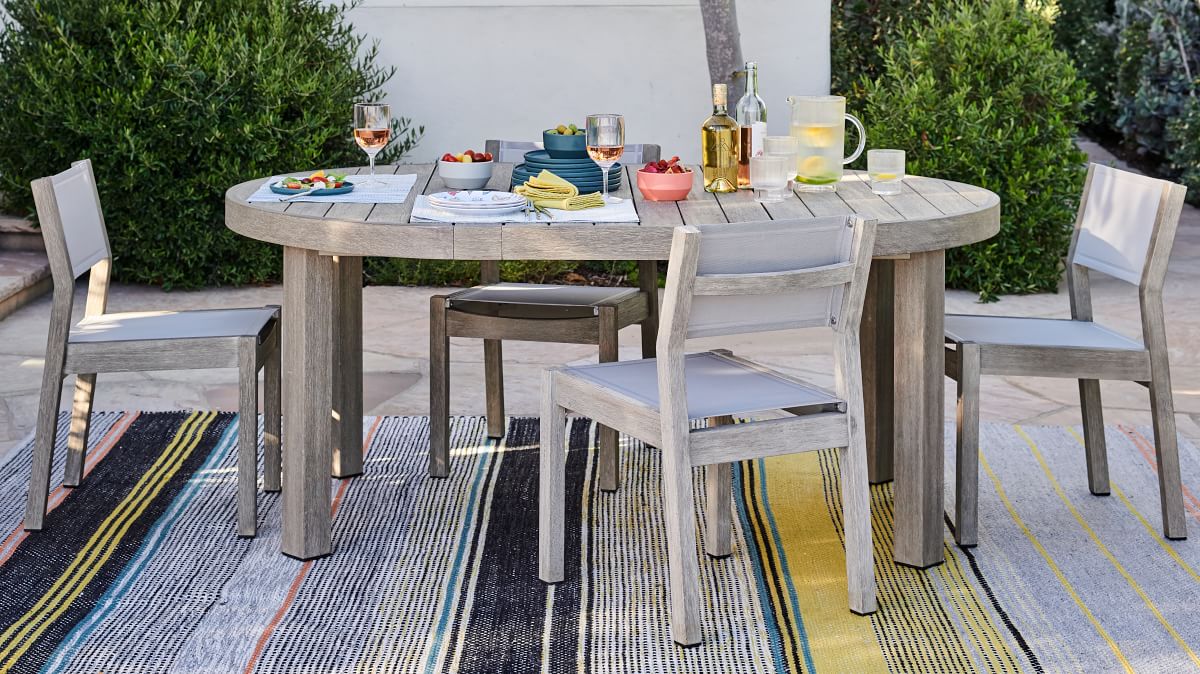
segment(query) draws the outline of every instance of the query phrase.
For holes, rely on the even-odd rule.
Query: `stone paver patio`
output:
[[[444,289],[424,288],[369,287],[364,290],[364,409],[367,414],[427,414],[428,297]],[[1200,318],[1200,209],[1186,208],[1172,256],[1164,294],[1176,409],[1180,434],[1200,442]],[[0,429],[0,452],[33,428],[51,301],[46,295],[0,322]],[[238,406],[235,370],[115,374],[98,377],[95,410],[136,409],[150,410],[204,408],[234,410]],[[982,386],[982,419],[1035,424],[1079,424],[1078,395],[1074,380],[986,377]],[[749,339],[697,340],[696,348],[721,345],[739,354],[830,386],[832,382],[828,338],[799,331],[762,335]],[[589,346],[505,342],[506,401],[508,414],[536,415],[541,370],[548,365],[595,360],[597,350]],[[281,286],[170,292],[145,287],[116,285],[110,296],[110,311],[248,306],[283,303]],[[476,340],[451,340],[452,414],[483,414],[482,344]],[[1069,313],[1066,293],[1005,298],[997,303],[979,304],[972,293],[953,291],[946,293],[949,312],[1064,317]],[[1131,337],[1140,337],[1137,288],[1095,274],[1092,286],[1098,320]],[[1106,382],[1102,385],[1106,423],[1148,424],[1150,420],[1147,390],[1133,383]],[[636,326],[621,333],[621,358],[641,356]],[[947,381],[947,413],[953,412],[953,382]],[[75,312],[82,313],[83,287],[79,288]],[[1095,146],[1085,148],[1099,160],[1106,159]],[[63,410],[71,404],[69,389],[63,396]]]

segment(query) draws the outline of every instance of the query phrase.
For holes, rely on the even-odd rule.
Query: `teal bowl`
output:
[[[588,157],[586,146],[586,136],[582,133],[571,135],[551,134],[544,130],[543,135],[543,146],[552,159],[579,159]]]

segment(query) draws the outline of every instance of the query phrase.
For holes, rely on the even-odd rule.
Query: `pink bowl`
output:
[[[638,189],[646,199],[654,201],[676,201],[686,199],[691,190],[693,182],[693,172],[689,171],[682,173],[650,173],[643,170],[637,170],[636,176]]]

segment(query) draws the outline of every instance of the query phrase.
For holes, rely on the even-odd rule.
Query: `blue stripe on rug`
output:
[[[168,509],[153,526],[131,562],[102,596],[88,616],[75,627],[52,654],[40,671],[51,672],[62,666],[75,647],[84,641],[111,612],[119,599],[138,576],[151,558],[158,550],[170,528],[199,491],[205,479],[204,474],[214,468],[233,448],[239,421],[235,416],[200,468],[190,477],[186,486]]]

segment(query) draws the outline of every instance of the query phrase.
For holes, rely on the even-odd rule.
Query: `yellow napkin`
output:
[[[589,208],[602,207],[604,203],[600,193],[580,195],[575,185],[547,170],[542,170],[538,175],[531,178],[524,184],[515,188],[514,192],[526,197],[539,209],[546,208],[554,208],[564,210],[581,210]]]

